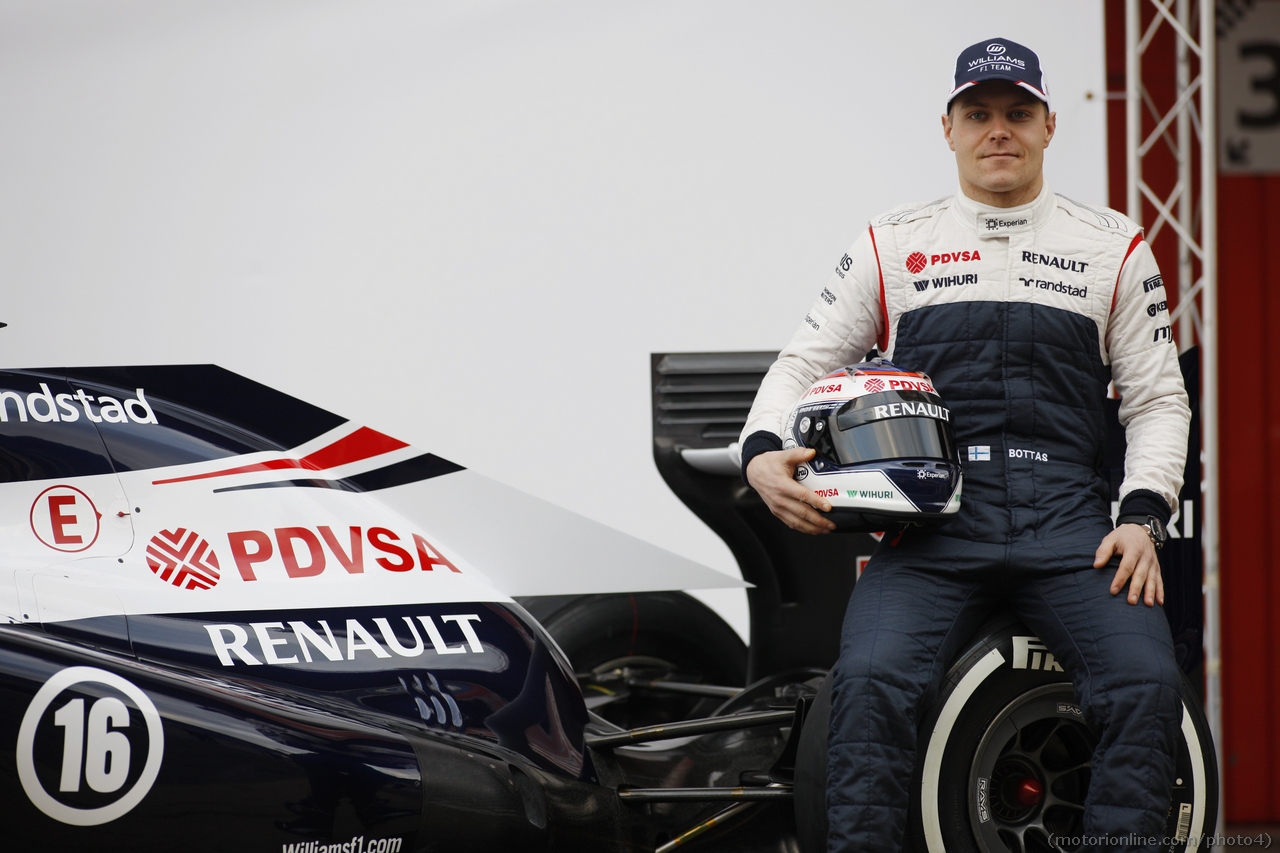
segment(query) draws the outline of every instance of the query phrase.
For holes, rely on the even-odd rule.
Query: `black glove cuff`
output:
[[[1122,502],[1117,517],[1136,516],[1148,517],[1154,516],[1167,526],[1172,513],[1163,496],[1151,490],[1139,489],[1128,494]]]
[[[766,430],[760,430],[751,434],[740,447],[742,479],[750,485],[747,480],[746,473],[747,468],[752,459],[764,452],[779,451],[783,449],[783,443],[781,438],[775,434]]]

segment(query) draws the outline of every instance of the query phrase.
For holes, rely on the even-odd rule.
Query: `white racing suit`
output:
[[[874,347],[900,367],[926,372],[951,410],[964,474],[959,514],[937,527],[885,538],[852,595],[834,679],[828,794],[831,850],[897,850],[902,842],[918,721],[959,645],[994,606],[1007,602],[1071,673],[1088,721],[1100,735],[1084,819],[1086,833],[1161,836],[1173,773],[1172,752],[1181,718],[1177,669],[1163,612],[1108,593],[1117,561],[1100,571],[1092,568],[1096,548],[1112,528],[1105,465],[1104,398],[1113,381],[1128,442],[1120,514],[1151,514],[1167,522],[1181,486],[1190,418],[1160,274],[1137,225],[1113,210],[1086,207],[1056,195],[1046,186],[1034,202],[1014,209],[991,208],[958,195],[928,204],[906,205],[875,218],[839,262],[832,278],[761,385],[742,436],[743,467],[762,451],[781,449],[782,422],[803,391],[820,376],[860,360]]]

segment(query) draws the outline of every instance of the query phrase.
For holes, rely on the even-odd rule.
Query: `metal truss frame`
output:
[[[1223,830],[1222,794],[1223,764],[1219,591],[1219,477],[1217,381],[1218,374],[1216,144],[1216,3],[1212,0],[1125,0],[1126,89],[1127,214],[1142,225],[1144,198],[1158,214],[1145,232],[1151,243],[1167,228],[1178,242],[1177,305],[1171,317],[1180,351],[1201,345],[1202,521],[1206,714],[1217,749],[1219,777],[1218,834]],[[1174,185],[1159,190],[1144,180],[1143,160],[1160,143],[1168,148],[1177,164]],[[1154,38],[1166,28],[1172,31],[1176,46],[1174,67],[1145,55]],[[1156,105],[1143,80],[1174,75],[1176,96],[1171,104]],[[1143,136],[1143,110],[1154,124]],[[1142,7],[1150,7],[1151,15],[1144,28]]]

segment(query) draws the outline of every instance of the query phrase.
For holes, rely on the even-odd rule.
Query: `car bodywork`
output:
[[[739,479],[730,449],[769,357],[756,353],[654,356],[654,460],[671,489],[729,545],[750,583],[751,639],[742,684],[709,684],[675,660],[693,635],[679,626],[715,615],[677,608],[664,655],[634,654],[643,622],[636,592],[735,585],[720,575],[531,499],[431,454],[215,366],[180,366],[6,371],[0,374],[0,676],[0,794],[6,799],[0,830],[17,844],[55,849],[267,850],[298,853],[436,850],[668,851],[694,840],[705,849],[770,851],[819,850],[822,830],[803,816],[821,811],[824,724],[808,724],[823,671],[833,662],[845,602],[874,539],[861,534],[809,538],[783,528]],[[629,651],[577,670],[539,620],[602,615],[599,593],[621,593],[623,624],[587,620],[571,659],[593,644],[593,632],[630,635]],[[692,693],[698,720],[644,699]],[[1007,624],[974,641],[997,652],[1011,641]],[[1199,621],[1174,630],[1184,650]]]
[[[12,843],[54,849],[143,849],[331,851],[546,849],[651,850],[702,807],[626,805],[617,788],[658,779],[682,759],[690,779],[726,762],[659,747],[588,749],[587,738],[619,731],[588,714],[574,671],[552,639],[510,595],[734,585],[735,581],[515,493],[432,454],[212,365],[7,371],[0,375],[0,536],[0,792],[6,804],[0,830]],[[495,501],[514,517],[495,528]],[[777,727],[763,736],[773,750]]]

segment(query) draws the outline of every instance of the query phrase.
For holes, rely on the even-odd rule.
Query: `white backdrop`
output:
[[[779,348],[789,338],[828,272],[871,214],[906,200],[929,200],[954,190],[954,165],[938,128],[955,56],[967,44],[999,35],[1031,45],[1041,55],[1060,125],[1046,167],[1055,188],[1083,201],[1106,202],[1102,3],[1090,2],[771,2],[767,0],[367,2],[304,0],[33,0],[0,3],[0,321],[0,362],[10,367],[175,362],[216,362],[714,568],[738,574],[728,549],[669,493],[651,461],[649,352]],[[707,594],[745,628],[741,591]]]

